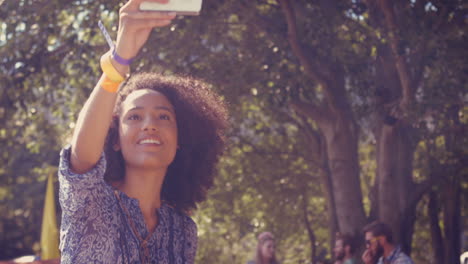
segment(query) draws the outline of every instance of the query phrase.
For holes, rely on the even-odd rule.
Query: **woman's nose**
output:
[[[143,126],[143,130],[146,131],[156,131],[157,129],[157,122],[153,118],[149,117],[147,118],[146,118]]]
[[[148,126],[144,128],[144,131],[156,131],[156,127],[152,126]]]

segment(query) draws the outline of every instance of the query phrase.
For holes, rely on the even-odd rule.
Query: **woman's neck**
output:
[[[148,218],[156,217],[156,211],[161,205],[161,198],[160,198],[162,186],[167,169],[155,170],[150,170],[127,167],[124,180],[115,187],[120,190],[130,197],[137,199],[139,202],[140,208],[146,220]]]

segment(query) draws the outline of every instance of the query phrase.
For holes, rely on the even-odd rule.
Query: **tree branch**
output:
[[[402,89],[402,99],[400,105],[405,112],[414,100],[414,95],[415,91],[408,66],[404,55],[404,51],[401,47],[401,40],[399,34],[399,29],[396,22],[395,15],[393,9],[393,5],[392,1],[386,0],[379,0],[379,5],[383,13],[385,18],[385,22],[389,35],[389,41],[390,45],[395,61],[396,67],[401,85]]]
[[[311,263],[315,264],[316,251],[316,247],[315,245],[316,241],[316,237],[313,230],[311,226],[311,224],[308,218],[307,208],[306,197],[305,191],[303,191],[303,200],[302,204],[304,216],[304,223],[306,227],[309,238],[311,245]]]
[[[438,218],[439,211],[439,207],[437,201],[436,193],[432,191],[429,194],[429,202],[427,206],[427,210],[429,218],[432,244],[433,253],[435,258],[437,262],[435,263],[444,263],[443,245],[443,241],[441,229],[439,223],[439,216]]]
[[[295,12],[292,4],[290,0],[280,0],[278,1],[285,16],[288,28],[288,40],[291,46],[293,52],[297,57],[304,68],[305,73],[311,78],[318,83],[324,87],[326,87],[326,79],[312,63],[307,57],[302,46],[301,45],[297,35],[297,29]]]
[[[295,100],[291,102],[291,106],[296,112],[313,120],[318,123],[322,123],[329,119],[329,115],[327,111],[324,111],[323,107],[316,106],[310,103],[307,103],[299,100]]]

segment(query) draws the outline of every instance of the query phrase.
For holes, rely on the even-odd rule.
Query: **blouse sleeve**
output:
[[[198,238],[197,233],[197,226],[195,222],[189,217],[187,217],[186,220],[186,228],[187,236],[186,253],[187,263],[195,263],[195,259],[196,255]]]
[[[111,219],[112,215],[108,213],[112,205],[115,204],[115,198],[112,194],[112,189],[104,180],[104,174],[106,167],[106,160],[103,153],[96,165],[86,173],[80,174],[74,173],[70,167],[70,155],[71,149],[69,145],[60,152],[59,177],[59,198],[62,211],[62,220],[60,230],[60,239],[61,263],[95,263],[93,260],[103,256],[98,254],[94,255],[90,255],[90,253],[97,253],[96,249],[89,245],[95,242],[97,236],[108,235],[97,233],[98,227],[111,223]]]
[[[88,206],[94,202],[98,197],[102,195],[102,189],[105,185],[104,174],[106,167],[106,161],[104,152],[95,166],[87,172],[82,174],[74,173],[71,169],[70,160],[71,146],[67,145],[60,153],[60,161],[58,174],[59,176],[59,197],[61,208],[64,213],[77,211],[84,206]]]

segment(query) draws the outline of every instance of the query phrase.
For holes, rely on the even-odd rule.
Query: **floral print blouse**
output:
[[[86,173],[80,174],[73,173],[70,169],[70,155],[71,149],[69,145],[60,152],[59,179],[60,186],[59,193],[59,198],[62,211],[62,218],[60,234],[61,263],[120,263],[148,263],[177,264],[194,263],[197,244],[197,226],[190,217],[163,202],[158,211],[158,224],[154,232],[149,236],[139,204],[138,200],[127,196],[125,193],[114,189],[104,181],[104,174],[106,166],[106,161],[104,153],[95,167]],[[146,241],[141,240],[146,237]]]

